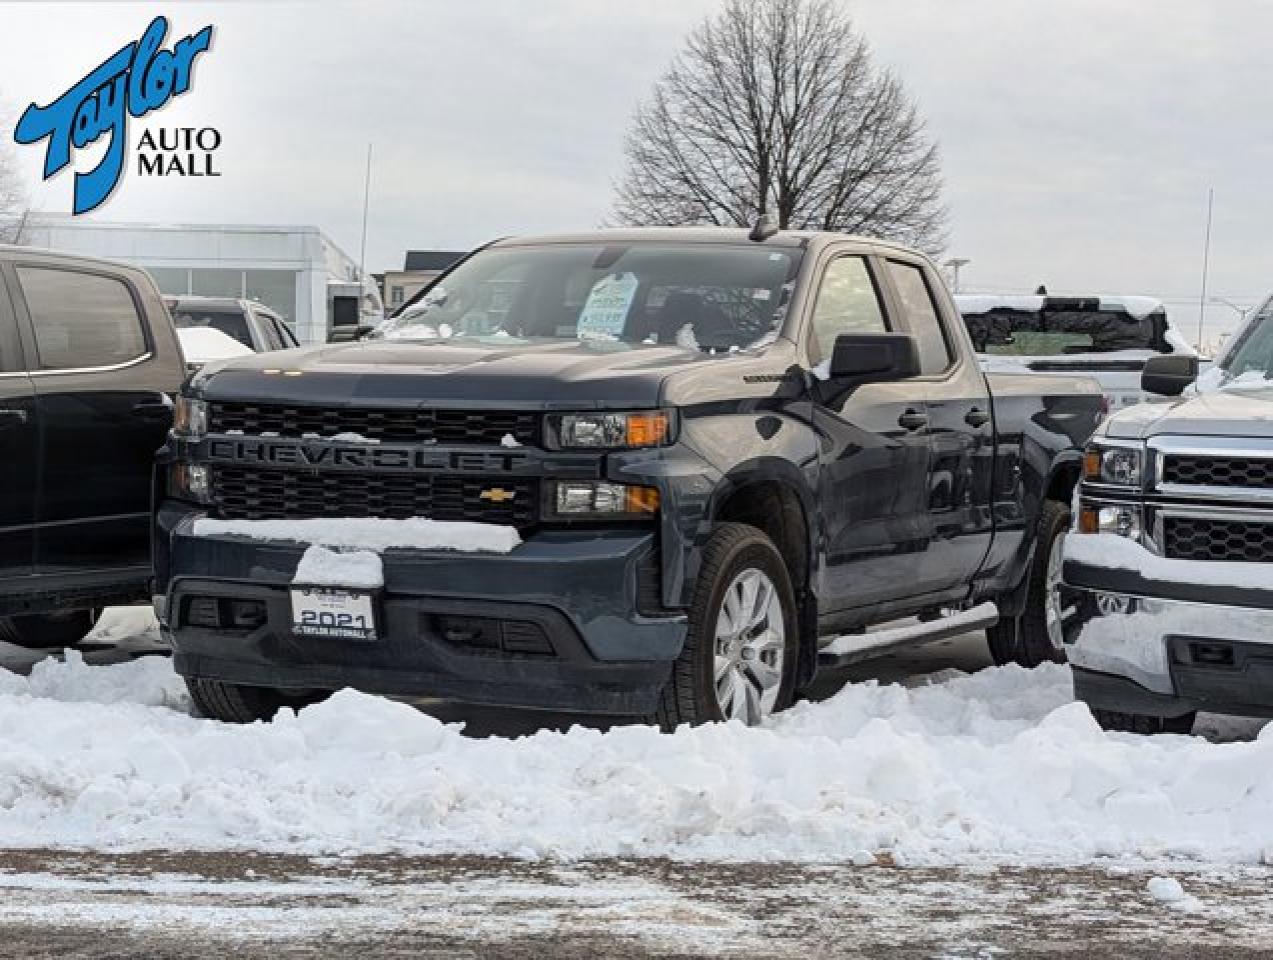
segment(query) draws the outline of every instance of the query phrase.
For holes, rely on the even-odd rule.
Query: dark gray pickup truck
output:
[[[1032,663],[1058,657],[1062,642],[1048,601],[1084,444],[1102,414],[1098,385],[1082,378],[982,374],[955,307],[929,260],[905,248],[834,234],[757,230],[649,230],[503,240],[475,252],[423,292],[409,322],[387,321],[374,340],[241,359],[206,368],[184,389],[168,454],[171,480],[156,515],[157,611],[174,638],[176,667],[206,714],[248,722],[345,686],[385,694],[655,717],[664,727],[731,717],[753,723],[790,703],[822,665],[861,661],[890,649],[986,626],[997,658]],[[332,588],[324,637],[305,629],[293,586],[306,541],[299,528],[258,522],[360,517],[468,521],[516,527],[522,542],[508,553],[471,554],[439,549],[386,549],[382,585]],[[201,524],[203,517],[240,521],[233,531]],[[876,628],[912,616],[918,624]]]

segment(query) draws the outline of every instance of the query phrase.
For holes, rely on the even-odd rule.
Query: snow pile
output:
[[[1064,548],[1065,560],[1101,568],[1135,571],[1148,580],[1216,586],[1228,586],[1273,590],[1273,566],[1263,563],[1231,561],[1210,561],[1203,564],[1188,560],[1165,558],[1152,554],[1133,540],[1113,534],[1093,534],[1066,537]]]
[[[469,522],[438,521],[422,518],[396,520],[380,518],[319,518],[292,520],[220,520],[201,516],[194,522],[193,533],[197,536],[239,536],[259,540],[287,541],[328,547],[382,551],[393,548],[405,548],[470,552],[508,553],[522,542],[517,530],[510,526]]]
[[[867,683],[849,686],[829,702],[799,706],[759,730],[726,723],[663,735],[644,727],[540,733],[517,740],[475,740],[406,705],[346,691],[298,714],[286,711],[271,725],[233,726],[192,718],[175,709],[121,702],[120,690],[133,689],[142,703],[166,702],[176,683],[160,681],[158,660],[92,670],[72,662],[0,681],[0,846],[243,848],[325,853],[395,850],[577,857],[608,855],[861,861],[885,851],[902,864],[983,859],[1080,861],[1102,856],[1252,861],[1273,856],[1273,726],[1253,742],[1218,746],[1197,738],[1105,735],[1071,695],[1068,671],[1058,665],[1030,672],[1011,666],[911,689]]]
[[[377,589],[384,585],[382,558],[374,552],[359,550],[341,552],[330,550],[322,546],[314,545],[307,548],[298,564],[293,583],[301,585],[320,586],[333,586],[350,588]]]
[[[212,327],[183,327],[176,330],[184,357],[189,363],[202,365],[215,361],[236,358],[253,355],[253,350],[219,329]]]

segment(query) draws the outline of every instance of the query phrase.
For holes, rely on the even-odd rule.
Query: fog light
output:
[[[618,516],[628,514],[650,514],[657,511],[659,504],[658,490],[654,488],[606,482],[578,481],[559,481],[556,486],[554,501],[554,513],[563,516]]]
[[[1141,520],[1141,512],[1139,507],[1119,505],[1101,507],[1097,514],[1097,529],[1099,533],[1113,534],[1135,540],[1140,540],[1142,527]]]
[[[171,491],[174,496],[200,503],[210,503],[212,498],[211,493],[211,472],[208,466],[179,463],[173,466],[171,477]]]

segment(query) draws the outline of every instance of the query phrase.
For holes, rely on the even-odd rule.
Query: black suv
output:
[[[184,377],[184,363],[167,312],[149,275],[134,267],[16,247],[0,247],[0,640],[39,648],[76,644],[90,629],[101,606],[148,600],[152,465],[170,427],[173,396]]]
[[[996,657],[1030,663],[1059,657],[1063,640],[1048,618],[1047,586],[1060,578],[1057,540],[1066,526],[1083,444],[1103,409],[1097,384],[1081,377],[984,376],[949,295],[926,257],[895,245],[834,234],[682,229],[610,232],[502,241],[474,253],[424,291],[410,321],[388,320],[376,340],[231,361],[202,371],[182,394],[170,452],[173,483],[157,514],[158,611],[174,637],[176,666],[206,714],[247,722],[344,686],[401,696],[439,696],[503,704],[655,716],[666,726],[733,716],[752,723],[784,705],[815,675],[823,636],[848,633],[822,661],[843,663],[961,631],[989,626]],[[321,613],[331,629],[316,636],[305,619],[316,614],[293,587],[313,518],[467,520],[515,527],[523,541],[507,554],[469,554],[430,548],[385,550],[383,589],[330,583]],[[867,632],[867,628],[914,614],[920,625]]]

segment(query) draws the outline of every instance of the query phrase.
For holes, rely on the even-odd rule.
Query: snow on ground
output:
[[[802,704],[759,730],[726,723],[663,735],[641,726],[542,732],[518,739],[473,739],[410,706],[347,691],[297,714],[287,711],[271,725],[233,726],[195,718],[167,661],[155,658],[95,668],[73,655],[38,665],[29,677],[0,674],[0,847],[239,849],[346,854],[358,852],[479,853],[559,857],[667,855],[684,859],[889,861],[905,864],[975,862],[1082,862],[1101,857],[1255,863],[1273,861],[1273,726],[1248,743],[1213,744],[1201,738],[1104,734],[1071,695],[1067,668],[999,668],[969,676],[951,672],[916,687],[853,683],[825,702]]]

